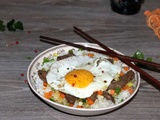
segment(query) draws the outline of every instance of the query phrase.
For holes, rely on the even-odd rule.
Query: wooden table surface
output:
[[[5,24],[12,19],[23,22],[24,30],[20,31],[11,32],[7,30],[0,32],[0,120],[77,120],[119,120],[160,120],[160,92],[141,78],[141,84],[138,93],[130,103],[121,108],[113,112],[97,116],[84,117],[80,116],[75,116],[63,113],[47,105],[32,93],[27,83],[27,76],[26,78],[27,69],[33,58],[46,49],[55,45],[39,42],[39,35],[45,35],[47,36],[74,42],[87,42],[73,31],[73,26],[79,27],[106,45],[115,49],[129,56],[137,50],[142,51],[145,55],[145,57],[151,56],[154,62],[160,63],[160,40],[151,29],[146,26],[146,19],[143,13],[146,10],[153,10],[160,7],[160,0],[147,0],[143,3],[140,11],[138,14],[127,16],[118,14],[112,11],[110,7],[110,0],[26,0],[22,2],[22,0],[5,0],[0,2],[0,19],[4,21]],[[144,70],[156,78],[160,80],[160,74],[156,72]]]

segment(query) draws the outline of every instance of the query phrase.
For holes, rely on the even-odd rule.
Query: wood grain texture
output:
[[[159,91],[155,89],[144,80],[142,79],[139,91],[133,100],[132,100],[122,108],[110,113],[98,116],[84,117],[70,115],[59,111],[51,107],[36,97],[25,82],[27,80],[26,76],[27,68],[34,57],[44,50],[55,45],[43,43],[39,41],[39,36],[43,35],[74,42],[85,42],[85,40],[73,32],[73,26],[79,27],[89,34],[98,39],[107,46],[114,48],[127,55],[131,55],[138,49],[144,52],[145,56],[151,56],[155,62],[160,63],[160,40],[155,35],[153,31],[146,26],[146,20],[143,14],[144,10],[153,10],[160,7],[160,0],[145,0],[139,13],[134,15],[128,16],[118,14],[113,12],[110,8],[110,4],[109,0],[28,0],[24,1],[18,0],[6,0],[4,1],[0,1],[0,19],[4,21],[5,23],[12,19],[23,21],[24,27],[24,31],[8,32],[10,31],[0,32],[0,120],[76,120],[98,120],[105,120],[103,119],[112,120],[159,120],[160,116],[160,95]],[[160,74],[150,71],[144,70],[156,78],[160,80]],[[15,44],[17,40],[20,44]]]

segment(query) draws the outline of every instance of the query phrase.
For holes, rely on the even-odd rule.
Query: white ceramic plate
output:
[[[73,47],[62,44],[55,47],[50,48],[41,53],[33,60],[29,66],[27,73],[28,82],[30,87],[33,91],[36,94],[43,100],[47,103],[51,105],[53,107],[59,110],[70,114],[79,115],[88,115],[86,116],[94,115],[98,115],[113,111],[113,110],[117,109],[121,106],[130,101],[137,92],[139,88],[140,84],[140,76],[138,72],[134,72],[136,73],[135,78],[136,80],[135,85],[135,89],[133,93],[130,97],[119,104],[110,107],[94,109],[76,108],[65,106],[54,102],[45,98],[36,91],[36,83],[33,77],[36,73],[38,69],[38,66],[42,64],[43,60],[44,57],[48,57],[53,55],[53,53],[55,53],[63,51],[67,51],[73,48]],[[101,49],[98,45],[90,43],[76,43],[78,44],[82,44],[82,45],[91,47]],[[116,51],[117,52],[121,54],[120,52]]]

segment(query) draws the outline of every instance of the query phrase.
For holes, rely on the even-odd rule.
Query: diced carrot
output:
[[[110,91],[109,89],[109,94],[114,95],[115,91],[116,90],[111,89]]]
[[[87,99],[87,103],[90,105],[94,104],[94,101],[92,99],[88,98]]]
[[[88,53],[89,58],[90,57],[93,57],[95,55],[92,53]]]
[[[125,86],[121,89],[123,90],[127,90],[129,87],[130,86]]]
[[[124,90],[128,90],[129,93],[132,94],[134,90],[133,88],[128,86],[125,86],[121,89]]]
[[[102,90],[101,90],[97,91],[98,96],[99,95],[102,95],[103,94]]]
[[[60,97],[63,98],[65,98],[65,93],[64,95],[61,91],[60,93]]]
[[[73,107],[74,104],[71,104],[70,102],[69,106],[72,107]]]
[[[123,76],[124,74],[125,73],[121,71],[120,74],[120,76]]]
[[[125,66],[122,68],[126,71],[128,71],[130,68],[131,67]]]
[[[47,82],[43,82],[43,86],[46,87],[47,87],[48,83]]]
[[[45,93],[44,92],[44,97],[48,99],[52,98],[52,93],[54,92],[50,91]]]
[[[134,91],[132,87],[128,88],[130,89],[126,89],[128,90],[131,95]]]
[[[76,108],[83,108],[83,106],[81,106],[77,105]]]
[[[118,61],[119,59],[117,57],[113,57],[114,61]]]

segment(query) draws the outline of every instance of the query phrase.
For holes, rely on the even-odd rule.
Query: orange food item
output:
[[[65,77],[66,80],[71,86],[79,88],[84,88],[90,84],[93,80],[94,76],[90,71],[83,69],[75,69],[71,71],[66,74]]]
[[[125,66],[122,68],[126,71],[128,71],[130,68],[131,67]]]
[[[52,98],[52,93],[54,92],[50,91],[45,93],[44,92],[44,97],[48,99]]]
[[[129,93],[132,94],[134,90],[133,88],[128,86],[125,86],[121,89],[124,90],[128,90]]]
[[[87,103],[90,105],[94,104],[94,101],[92,99],[88,98],[87,99]]]
[[[134,90],[132,90],[134,89],[130,87],[128,90],[130,94],[132,94]]]
[[[129,87],[130,86],[125,86],[121,89],[123,90],[127,90]]]
[[[48,83],[47,82],[43,82],[43,86],[46,87],[47,87]]]
[[[158,37],[160,40],[160,26],[156,28],[158,29],[155,31],[155,33]]]
[[[89,58],[90,57],[93,57],[95,55],[92,53],[88,53]]]
[[[60,92],[60,97],[63,98],[65,98],[65,94],[61,93]]]
[[[114,61],[118,61],[119,59],[117,57],[113,57]]]
[[[70,103],[69,106],[72,107],[75,105]]]
[[[83,108],[83,106],[81,106],[77,105],[76,108]]]
[[[103,94],[102,90],[101,90],[97,91],[98,96],[99,95],[102,95]]]
[[[146,10],[144,13],[145,17],[146,15],[146,20],[147,26],[151,28],[160,40],[160,9],[158,8],[152,11]]]
[[[116,91],[111,89],[109,92],[109,94],[114,95],[115,92]]]
[[[120,76],[123,76],[124,74],[125,73],[121,71],[120,74]]]

